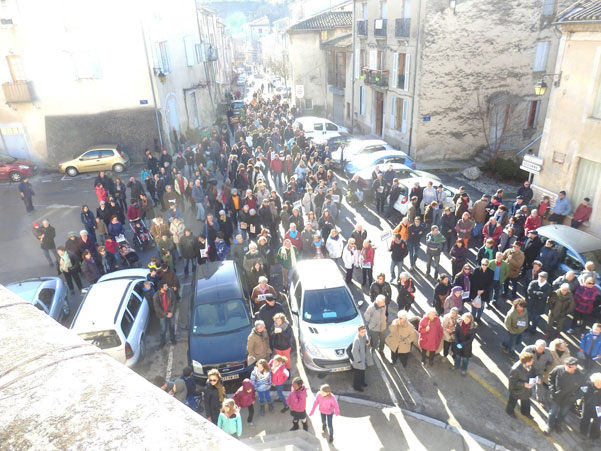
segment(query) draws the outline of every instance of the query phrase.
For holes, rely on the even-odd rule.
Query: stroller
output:
[[[134,238],[133,241],[134,247],[139,250],[144,249],[147,244],[154,242],[153,238],[145,224],[141,219],[137,221],[129,222],[129,225],[133,233]]]
[[[122,266],[131,267],[136,267],[139,260],[139,257],[135,250],[131,247],[124,235],[120,235],[116,237],[116,241],[118,245],[118,253],[121,258]]]
[[[348,189],[346,195],[347,201],[351,206],[356,207],[361,206],[363,203],[364,194],[363,193],[360,189],[356,189],[354,192],[350,189]]]

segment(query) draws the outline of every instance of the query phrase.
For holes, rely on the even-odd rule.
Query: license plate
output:
[[[239,379],[239,374],[233,374],[235,375],[230,375],[222,376],[221,379],[223,381],[225,381]]]
[[[351,369],[351,367],[350,365],[348,366],[333,368],[330,369],[330,372],[338,372],[347,371]]]

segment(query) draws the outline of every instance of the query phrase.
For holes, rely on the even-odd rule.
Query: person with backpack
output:
[[[308,423],[306,413],[306,404],[307,392],[302,380],[300,377],[295,377],[292,382],[290,393],[287,400],[287,405],[290,409],[293,420],[293,427],[289,430],[294,431],[299,429],[299,422],[302,422],[303,431],[308,431]]]

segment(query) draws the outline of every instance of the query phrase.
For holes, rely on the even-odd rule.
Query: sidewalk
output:
[[[416,162],[417,169],[428,172],[450,172],[461,171],[465,169],[476,165],[474,160],[435,160],[437,161],[421,162]]]
[[[338,449],[342,450],[361,449],[430,450],[428,451],[459,449],[482,450],[502,450],[506,449],[485,439],[457,429],[437,420],[393,407],[340,395],[338,399],[341,415],[333,419],[334,443],[329,445],[327,435],[322,435],[320,414],[316,411],[309,419],[310,424],[308,433],[301,431],[288,432],[293,423],[289,413],[280,413],[282,403],[274,403],[275,408],[274,412],[267,412],[264,418],[258,415],[258,406],[255,407],[256,413],[253,429],[246,424],[247,412],[245,408],[242,412],[243,428],[242,442],[254,449],[280,449],[321,450]],[[307,400],[307,412],[313,403]]]

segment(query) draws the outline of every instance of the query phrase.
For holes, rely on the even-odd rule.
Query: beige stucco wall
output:
[[[318,30],[313,32],[289,33],[290,41],[290,56],[292,71],[292,78],[293,82],[292,89],[293,97],[295,85],[304,85],[304,99],[294,99],[297,106],[303,114],[323,114],[325,107],[327,66],[324,52],[320,50],[320,35]],[[313,110],[304,110],[304,103],[305,99],[311,99],[313,102]]]
[[[543,171],[534,178],[534,184],[555,193],[562,189],[566,190],[575,209],[581,200],[571,197],[570,189],[574,184],[580,157],[601,163],[601,120],[591,117],[601,75],[601,25],[587,27],[581,26],[565,26],[561,45],[561,52],[556,71],[562,73],[561,83],[559,87],[550,89],[551,102],[538,155],[544,159]],[[590,231],[601,236],[601,186],[593,186],[591,183],[589,197],[593,198],[593,210]],[[554,161],[554,153],[565,154],[565,162],[561,163]]]

